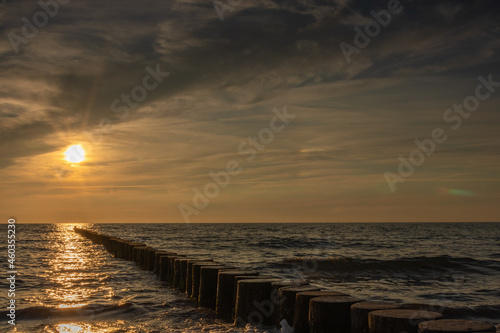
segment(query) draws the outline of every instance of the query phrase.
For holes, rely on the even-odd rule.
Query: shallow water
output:
[[[471,308],[467,316],[500,323],[500,285],[498,278],[500,271],[500,223],[467,223],[463,224],[173,224],[138,224],[78,225],[108,234],[148,244],[154,247],[201,258],[210,258],[234,266],[258,270],[263,274],[270,274],[292,279],[306,279],[319,286],[345,292],[363,299],[403,302],[434,303],[445,306]],[[134,263],[114,258],[101,247],[73,232],[74,224],[56,225],[35,225],[17,225],[17,253],[18,275],[16,295],[17,305],[17,324],[13,332],[203,332],[261,331],[251,327],[236,330],[232,325],[218,321],[209,311],[200,309],[182,294],[160,283],[152,273],[140,270]],[[0,294],[0,303],[7,304],[6,293]],[[6,332],[9,328],[4,319],[1,329]],[[5,244],[1,250],[3,259],[6,252]]]

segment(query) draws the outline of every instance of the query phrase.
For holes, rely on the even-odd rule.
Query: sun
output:
[[[75,163],[79,163],[85,160],[85,152],[81,145],[73,145],[68,148],[64,154],[67,157],[65,158],[68,162]]]

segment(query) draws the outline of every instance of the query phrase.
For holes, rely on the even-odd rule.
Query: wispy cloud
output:
[[[224,220],[240,211],[248,215],[240,220],[328,220],[395,220],[404,216],[405,208],[418,213],[417,204],[428,208],[414,219],[425,219],[432,213],[438,219],[460,218],[461,208],[448,214],[437,209],[439,203],[461,204],[463,198],[446,199],[434,189],[448,185],[484,194],[483,202],[470,202],[470,207],[482,207],[498,193],[489,185],[500,180],[494,165],[498,165],[498,95],[487,101],[455,138],[451,139],[397,198],[383,188],[382,171],[395,163],[397,155],[406,152],[416,137],[424,137],[440,122],[443,111],[470,89],[477,75],[499,74],[498,3],[400,1],[405,10],[347,66],[338,43],[353,41],[355,26],[361,26],[372,19],[370,11],[386,8],[387,1],[244,1],[220,21],[211,2],[187,1],[71,1],[16,54],[5,35],[9,32],[21,33],[23,15],[29,19],[39,8],[35,1],[7,1],[0,29],[4,38],[0,39],[0,138],[3,211],[30,206],[24,213],[29,221],[64,221],[74,209],[87,210],[82,219],[104,222],[126,206],[123,217],[137,218],[140,211],[152,221],[180,221],[176,204],[190,198],[192,188],[206,183],[208,172],[221,168],[237,154],[237,144],[267,124],[271,108],[286,105],[298,116],[288,130],[261,153],[207,211],[202,221]],[[145,67],[159,65],[172,74],[123,120],[111,110],[111,103],[142,81]],[[73,143],[82,143],[88,152],[88,160],[77,167],[64,165],[62,151]],[[96,133],[103,118],[112,120],[112,133],[104,134],[100,142],[89,141],[88,133]],[[436,204],[426,203],[426,198],[436,195]],[[499,216],[486,211],[483,219]],[[355,211],[361,205],[368,209]]]

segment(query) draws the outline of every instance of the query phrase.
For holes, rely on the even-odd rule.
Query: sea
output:
[[[271,275],[293,280],[305,280],[321,288],[344,292],[363,300],[432,304],[465,309],[465,317],[500,324],[500,223],[425,223],[243,224],[16,224],[16,326],[9,324],[6,308],[10,299],[7,294],[9,284],[5,277],[1,282],[0,332],[112,333],[125,332],[278,332],[279,328],[237,327],[217,319],[211,311],[199,307],[183,294],[158,280],[154,274],[140,269],[135,263],[113,257],[100,245],[96,244],[74,232],[74,226],[95,230],[110,235],[144,243],[156,248],[203,259],[208,258],[232,266],[255,270],[264,275]],[[0,259],[7,264],[7,225],[2,225],[6,240],[0,243]]]

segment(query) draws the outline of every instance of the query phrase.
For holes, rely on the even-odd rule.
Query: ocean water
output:
[[[275,275],[288,279],[305,279],[318,286],[348,293],[356,297],[369,300],[434,304],[441,306],[466,308],[467,317],[500,324],[500,223],[392,224],[93,224],[18,224],[16,230],[16,261],[18,273],[16,282],[17,326],[7,325],[6,310],[1,312],[0,332],[151,332],[265,332],[255,327],[238,328],[217,320],[211,312],[197,307],[193,301],[159,281],[153,273],[143,271],[131,262],[114,258],[101,247],[74,232],[73,227],[78,226],[198,258],[210,258],[232,266],[257,270],[266,275]],[[3,310],[7,304],[7,283],[2,278],[0,300]],[[6,262],[7,245],[3,241],[0,248],[2,262]]]

